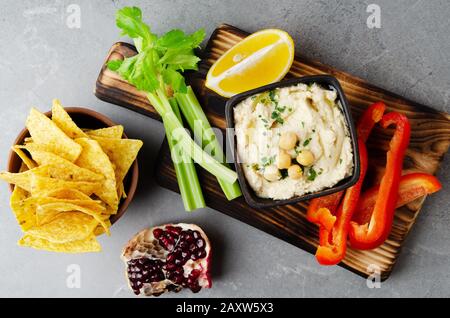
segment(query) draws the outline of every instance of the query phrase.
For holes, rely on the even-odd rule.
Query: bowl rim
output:
[[[253,95],[277,88],[287,87],[302,83],[306,84],[311,83],[317,83],[321,85],[335,88],[342,106],[342,110],[345,118],[351,140],[353,155],[353,174],[350,176],[340,181],[333,187],[324,189],[320,191],[306,194],[283,200],[277,200],[265,198],[261,198],[256,195],[246,179],[241,165],[238,160],[237,145],[236,137],[234,133],[227,133],[228,146],[231,146],[235,169],[237,173],[239,183],[241,186],[243,195],[246,201],[251,207],[259,209],[264,208],[268,208],[296,203],[331,194],[344,190],[352,186],[358,181],[360,173],[360,161],[356,130],[352,116],[350,112],[350,107],[343,90],[338,80],[334,77],[330,75],[312,75],[307,76],[292,78],[270,84],[238,94],[234,96],[226,102],[225,111],[227,127],[234,129],[234,116],[233,111],[235,106],[243,100]]]
[[[111,225],[115,223],[123,216],[134,197],[137,189],[139,174],[138,160],[136,158],[127,174],[125,178],[129,178],[129,188],[127,192],[127,197],[119,203],[119,207],[116,214],[110,216]],[[63,107],[69,114],[77,114],[89,116],[99,121],[107,127],[119,125],[105,115],[91,109],[80,107]],[[15,160],[20,160],[17,154],[10,148],[8,157],[7,166],[7,171],[13,173],[17,173],[14,168]],[[20,144],[22,144],[25,138],[30,135],[28,130],[26,127],[20,131],[14,141],[13,146]],[[14,184],[9,184],[10,193],[14,190]],[[48,117],[51,117],[51,110],[43,113]],[[124,131],[122,136],[123,140],[128,138]]]

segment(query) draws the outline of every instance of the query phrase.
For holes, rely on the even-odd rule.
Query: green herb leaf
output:
[[[187,91],[187,87],[183,76],[178,72],[172,69],[167,69],[163,71],[163,79],[165,83],[166,84],[171,86],[174,91],[182,93],[186,93]]]
[[[284,112],[286,110],[286,106],[281,107],[277,106],[276,105],[275,110],[278,111],[280,113]]]
[[[170,31],[163,36],[159,37],[151,32],[149,27],[142,20],[142,14],[140,9],[136,7],[125,7],[117,12],[116,17],[116,24],[122,31],[122,35],[127,35],[134,39],[137,48],[139,53],[133,57],[127,58],[122,62],[112,61],[108,64],[108,68],[118,73],[126,80],[140,90],[149,92],[153,92],[157,89],[163,87],[163,84],[171,86],[174,92],[186,93],[186,86],[184,78],[179,72],[180,71],[197,69],[197,65],[200,60],[194,53],[194,49],[198,47],[205,35],[205,31],[201,29],[189,35],[178,29]]]
[[[113,71],[117,71],[120,67],[122,64],[123,60],[110,60],[112,61],[108,61],[107,64],[108,69],[112,70]]]
[[[280,113],[277,111],[273,111],[271,115],[272,120],[273,119],[280,124],[283,124],[284,122],[283,118],[281,118]]]
[[[137,47],[138,51],[141,51],[142,48],[150,45],[156,40],[157,36],[151,32],[149,27],[142,20],[142,14],[141,10],[137,7],[125,7],[116,12],[116,24],[118,28],[122,30],[121,36],[127,35],[131,38],[135,39],[139,39]]]
[[[265,157],[261,158],[261,162],[264,167],[271,165],[275,162],[275,156],[270,156],[272,157]]]
[[[303,146],[305,147],[309,144],[312,139],[313,138],[309,138],[307,139],[303,142]]]
[[[308,175],[307,180],[310,181],[314,181],[317,176],[317,172],[315,171],[313,167],[312,167],[308,169]]]
[[[276,90],[272,90],[270,91],[269,92],[269,96],[270,100],[274,103],[277,103],[277,98],[276,100],[277,94]]]

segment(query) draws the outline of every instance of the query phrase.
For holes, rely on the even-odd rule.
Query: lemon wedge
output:
[[[287,32],[277,29],[265,29],[252,34],[241,41],[231,48],[213,64],[208,72],[205,85],[210,89],[222,96],[227,97],[281,80],[287,74],[294,60],[294,42]]]

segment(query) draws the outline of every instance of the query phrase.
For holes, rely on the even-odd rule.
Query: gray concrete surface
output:
[[[65,105],[81,105],[100,111],[125,126],[128,136],[144,139],[145,144],[140,157],[141,174],[138,194],[122,220],[112,228],[112,237],[101,237],[103,252],[89,255],[60,255],[16,247],[20,231],[8,206],[9,192],[5,183],[0,184],[0,296],[121,297],[132,296],[126,285],[123,273],[124,267],[118,257],[123,244],[137,231],[146,226],[175,221],[194,222],[203,226],[214,242],[214,288],[202,292],[197,296],[210,297],[297,297],[316,296],[346,297],[450,296],[450,230],[449,198],[448,194],[450,161],[446,158],[439,173],[445,189],[427,200],[406,244],[392,277],[378,289],[369,289],[364,280],[343,269],[319,267],[314,257],[297,248],[211,209],[206,209],[190,214],[184,212],[179,196],[156,185],[152,179],[152,171],[157,151],[163,138],[162,124],[138,114],[100,101],[92,93],[99,69],[111,44],[120,39],[114,20],[115,10],[130,3],[142,6],[145,18],[157,33],[176,27],[191,31],[203,26],[209,35],[217,24],[226,22],[250,31],[271,27],[284,28],[294,37],[297,50],[310,57],[357,75],[373,83],[440,110],[450,112],[450,42],[448,37],[450,8],[449,1],[398,1],[374,0],[381,8],[381,29],[369,29],[366,24],[368,1],[166,1],[21,1],[3,0],[0,14],[0,38],[3,44],[0,53],[0,97],[1,105],[0,168],[5,168],[8,149],[24,123],[29,107],[35,106],[44,111],[49,109],[52,98],[59,97]],[[81,29],[68,29],[66,7],[73,3],[81,7]],[[81,289],[66,287],[67,269],[70,264],[78,264],[81,269]],[[166,297],[196,297],[188,291]]]

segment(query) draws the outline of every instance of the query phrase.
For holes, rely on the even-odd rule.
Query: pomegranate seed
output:
[[[204,247],[205,243],[205,241],[203,239],[199,238],[198,240],[197,238],[196,244],[198,248],[200,248]]]
[[[177,236],[181,233],[182,229],[179,227],[170,226],[166,226],[166,231],[173,234],[176,234]]]
[[[153,234],[156,239],[157,239],[162,235],[163,231],[162,229],[158,228],[157,228],[153,230]]]

